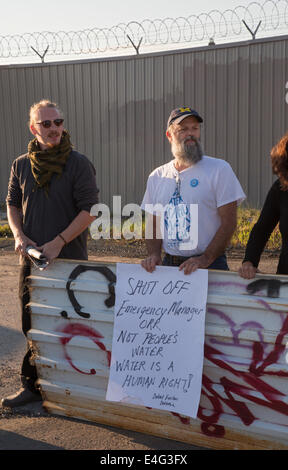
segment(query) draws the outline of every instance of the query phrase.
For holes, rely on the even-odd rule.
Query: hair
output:
[[[280,181],[280,186],[283,191],[288,191],[288,157],[287,153],[288,149],[288,131],[272,149],[270,154],[271,158],[272,166],[273,173],[277,175]]]
[[[42,100],[38,102],[33,104],[30,108],[29,115],[29,127],[33,122],[33,118],[36,111],[41,108],[48,107],[57,109],[61,115],[62,117],[63,115],[63,114],[61,110],[57,104],[56,103],[46,99],[42,99]]]

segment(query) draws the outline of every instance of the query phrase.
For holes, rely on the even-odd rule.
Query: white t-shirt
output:
[[[207,156],[203,156],[202,160],[188,168],[180,172],[175,169],[173,160],[155,169],[148,178],[146,190],[142,203],[141,208],[149,213],[162,216],[162,235],[164,251],[172,255],[187,256],[202,254],[214,236],[220,225],[220,218],[217,211],[219,207],[234,201],[240,204],[246,197],[240,184],[229,163],[224,160]]]

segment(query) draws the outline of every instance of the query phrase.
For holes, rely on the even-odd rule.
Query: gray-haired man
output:
[[[149,176],[146,190],[141,208],[154,216],[152,217],[154,229],[153,237],[146,239],[148,257],[141,262],[142,266],[149,272],[154,271],[156,265],[178,266],[186,275],[199,268],[222,269],[228,269],[225,253],[226,248],[236,227],[237,219],[237,205],[246,197],[239,182],[229,164],[222,159],[205,156],[200,140],[202,119],[198,112],[189,107],[180,107],[172,111],[168,119],[166,135],[171,145],[171,152],[174,159],[154,170]],[[198,239],[195,247],[191,241],[191,229],[198,230]],[[161,239],[157,234],[156,229],[162,216],[164,220]],[[191,206],[198,206],[198,217],[191,218]],[[159,206],[164,209],[160,217]],[[164,256],[163,262],[161,254],[163,248]],[[153,209],[158,204],[158,210]]]

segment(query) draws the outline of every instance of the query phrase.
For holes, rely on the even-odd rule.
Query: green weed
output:
[[[260,214],[260,210],[254,209],[250,209],[238,208],[238,219],[237,228],[232,238],[231,243],[232,248],[245,248],[249,238],[250,233],[254,225],[257,221]],[[266,245],[266,249],[271,250],[279,250],[281,247],[281,237],[278,224],[270,237]]]
[[[0,225],[0,237],[13,237],[12,232],[8,224],[2,224],[4,225]]]

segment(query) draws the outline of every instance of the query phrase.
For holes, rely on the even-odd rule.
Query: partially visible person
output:
[[[269,191],[257,222],[252,229],[248,240],[242,265],[239,269],[240,276],[246,279],[250,279],[254,278],[257,272],[261,256],[268,241],[271,235],[278,223],[282,240],[282,245],[277,270],[277,274],[288,274],[288,153],[288,132],[280,140],[271,150],[271,160],[273,173],[279,178],[274,182]]]
[[[246,197],[239,182],[230,165],[222,159],[206,156],[201,143],[201,125],[203,120],[199,113],[189,107],[173,109],[168,119],[166,134],[171,146],[172,160],[156,169],[150,174],[141,208],[152,215],[151,223],[154,231],[150,239],[146,239],[148,255],[140,264],[149,272],[153,272],[157,265],[177,266],[187,275],[199,268],[229,270],[228,266],[225,251],[235,230],[237,223],[237,205]],[[197,224],[197,220],[193,220],[190,210],[190,205],[198,205],[198,242],[195,247],[190,238],[191,228]],[[160,238],[157,234],[157,226],[162,223],[158,212],[150,207],[158,205],[164,208],[164,232]],[[162,248],[165,254],[162,260]]]
[[[69,133],[63,127],[64,120],[58,105],[48,100],[43,100],[31,106],[29,127],[34,139],[29,142],[27,153],[19,157],[13,162],[8,186],[7,205],[7,211],[8,221],[15,239],[15,250],[20,256],[21,263],[19,285],[19,293],[22,310],[22,329],[25,336],[31,327],[31,318],[29,306],[30,297],[27,279],[31,271],[31,265],[29,260],[26,256],[26,247],[31,245],[43,253],[51,264],[56,257],[68,259],[87,259],[87,239],[88,227],[95,218],[90,216],[90,208],[98,202],[98,189],[96,185],[95,171],[94,167],[87,157],[72,149]],[[9,407],[17,407],[36,400],[40,400],[41,396],[37,387],[37,368],[30,362],[32,354],[31,349],[27,341],[28,350],[23,360],[21,371],[21,378],[22,386],[15,394],[2,400],[2,406]]]

